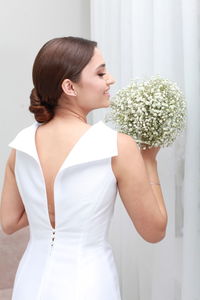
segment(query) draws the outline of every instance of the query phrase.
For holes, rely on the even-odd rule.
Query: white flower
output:
[[[111,110],[106,117],[106,121],[114,121],[118,130],[131,136],[137,141],[138,145],[145,144],[149,147],[158,146],[162,147],[171,145],[179,133],[184,129],[186,121],[186,103],[183,95],[177,84],[166,79],[164,79],[159,76],[155,76],[145,81],[140,81],[137,79],[131,81],[130,85],[125,88],[123,88],[117,92],[116,96],[111,99]]]

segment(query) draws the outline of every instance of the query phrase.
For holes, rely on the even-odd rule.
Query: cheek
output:
[[[87,94],[94,90],[95,90],[96,86],[95,86],[94,82],[92,82],[88,81],[87,83],[86,81],[82,90],[84,94]]]
[[[98,78],[97,80],[93,80],[93,81],[87,83],[88,88],[95,89],[99,89],[101,86],[101,82],[99,82]]]
[[[84,99],[88,101],[88,100],[92,99],[94,102],[95,98],[102,97],[104,92],[106,88],[104,80],[99,78],[96,78],[92,80],[84,80],[84,84],[82,86],[80,90],[80,94]]]
[[[91,98],[95,93],[96,97],[98,94],[102,94],[104,90],[105,89],[103,85],[98,83],[88,83],[86,90],[85,88],[85,93],[83,93],[89,95],[87,96],[91,95]]]

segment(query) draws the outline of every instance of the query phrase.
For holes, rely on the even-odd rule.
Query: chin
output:
[[[106,104],[99,107],[100,108],[106,108],[110,107],[110,104]]]
[[[95,109],[108,108],[110,105],[110,101],[108,100],[104,101],[106,100],[102,101],[98,106],[92,108]]]
[[[109,107],[110,105],[110,101],[108,99],[105,103],[104,107]]]

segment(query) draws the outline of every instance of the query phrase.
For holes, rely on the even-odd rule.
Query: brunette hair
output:
[[[55,108],[62,93],[62,83],[64,79],[69,79],[74,82],[78,82],[80,78],[81,72],[91,59],[94,53],[94,49],[97,45],[97,43],[93,41],[77,37],[70,37],[55,38],[49,41],[40,49],[34,61],[32,74],[34,87],[31,92],[29,110],[34,114],[36,121],[41,122],[39,123],[47,122],[53,118],[55,110]]]

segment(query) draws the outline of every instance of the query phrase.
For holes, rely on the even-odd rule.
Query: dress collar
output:
[[[105,125],[101,120],[90,127],[79,139],[73,147],[67,156],[62,165],[60,170],[79,164],[102,159],[118,155],[117,154],[117,132]],[[32,125],[26,128],[19,132],[15,138],[9,145],[10,147],[27,154],[35,159],[40,164],[36,148],[35,141],[35,133],[37,129],[40,124],[35,121]]]

